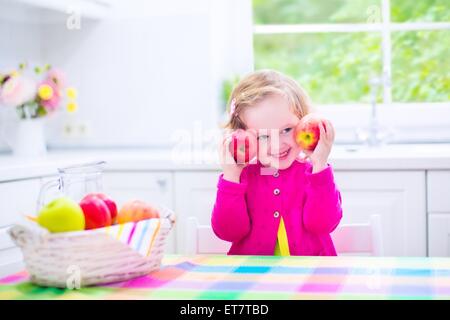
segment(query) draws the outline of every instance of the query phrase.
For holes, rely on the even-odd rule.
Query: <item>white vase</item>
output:
[[[12,131],[11,136],[7,139],[12,149],[14,155],[19,156],[25,157],[34,156],[42,156],[47,152],[44,128],[44,119],[38,119],[32,119],[20,120]]]

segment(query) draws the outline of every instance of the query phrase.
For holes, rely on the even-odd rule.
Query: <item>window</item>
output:
[[[431,111],[427,116],[431,126],[436,119],[429,118],[446,111],[450,119],[450,61],[448,57],[450,38],[450,1],[445,0],[253,0],[254,46],[254,57],[255,69],[270,68],[276,69],[293,77],[307,90],[315,104],[320,106],[365,105],[364,112],[368,112],[368,106],[371,99],[371,87],[368,82],[375,77],[382,77],[381,87],[376,97],[378,103],[385,106],[409,106],[411,111],[409,125],[413,126],[421,120],[420,112],[437,106],[439,110]],[[438,122],[442,129],[448,123]],[[399,117],[404,116],[403,111],[397,113]],[[440,138],[444,137],[440,129]],[[436,140],[430,136],[427,140]],[[450,131],[450,120],[447,129]]]

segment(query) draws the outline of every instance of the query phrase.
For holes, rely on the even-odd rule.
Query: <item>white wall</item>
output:
[[[18,68],[19,63],[23,62],[27,62],[31,64],[41,62],[41,53],[40,10],[32,10],[28,7],[16,4],[12,1],[6,1],[2,0],[0,3],[0,71],[10,71]],[[7,109],[0,105],[0,150],[7,149],[7,145],[2,137],[7,121],[13,121],[16,117],[14,109]]]
[[[209,68],[208,17],[207,3],[203,1],[193,1],[191,6],[198,9],[176,11],[172,13],[165,7],[156,10],[143,1],[133,1],[140,8],[127,6],[128,2],[118,3],[111,17],[100,21],[82,20],[81,30],[69,30],[63,25],[44,25],[43,56],[54,64],[64,69],[80,92],[79,102],[80,106],[78,117],[88,126],[88,135],[82,139],[73,139],[72,144],[90,146],[142,145],[163,146],[169,143],[172,132],[178,128],[189,127],[193,121],[200,121],[206,125],[210,124],[215,115],[211,96]],[[55,146],[68,145],[64,138],[55,131],[49,142]],[[56,127],[62,121],[54,121]]]
[[[234,76],[238,74],[241,75],[253,71],[254,64],[253,55],[253,36],[252,5],[251,0],[215,0],[210,2],[210,16],[211,62],[211,68],[213,76],[214,89],[220,89],[222,82],[226,79]],[[220,91],[214,92],[216,98],[220,100]]]
[[[9,50],[4,65],[14,65],[20,51],[24,58],[32,56],[61,68],[66,72],[69,82],[79,90],[79,111],[75,116],[59,115],[49,120],[48,141],[52,148],[76,146],[167,146],[174,142],[170,139],[174,132],[180,129],[192,131],[195,126],[205,129],[218,127],[220,113],[218,101],[221,82],[233,74],[250,72],[253,66],[251,8],[251,0],[190,0],[150,1],[140,0],[122,1],[110,0],[113,4],[112,11],[103,19],[98,20],[81,17],[81,29],[69,30],[66,26],[67,13],[62,12],[58,15],[45,10],[40,13],[41,23],[36,26],[23,19],[17,29],[8,21],[0,20],[1,25],[7,26],[2,32],[16,39],[33,28],[34,44],[24,41],[29,49],[22,50],[23,43],[19,40]],[[62,129],[68,122],[76,128],[87,126],[87,134],[68,136]],[[39,20],[35,13],[21,11],[24,17],[31,16]]]

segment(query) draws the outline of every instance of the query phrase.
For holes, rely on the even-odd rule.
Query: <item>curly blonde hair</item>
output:
[[[233,130],[240,129],[248,129],[240,116],[245,109],[253,106],[268,96],[278,94],[285,97],[293,111],[300,119],[311,111],[311,104],[310,99],[305,90],[293,79],[279,72],[272,70],[259,70],[249,74],[242,79],[232,91],[228,104],[228,110],[230,110],[232,102],[234,103],[234,110],[224,128]]]

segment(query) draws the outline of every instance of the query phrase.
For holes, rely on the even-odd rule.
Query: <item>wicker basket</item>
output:
[[[123,281],[147,274],[152,271],[159,269],[164,252],[165,241],[175,222],[174,214],[169,209],[160,207],[160,214],[162,218],[157,218],[145,220],[85,231],[58,233],[50,233],[46,230],[39,227],[29,228],[18,225],[13,226],[9,231],[11,238],[22,250],[27,271],[30,275],[30,281],[39,285],[52,287],[69,288],[88,286]]]

